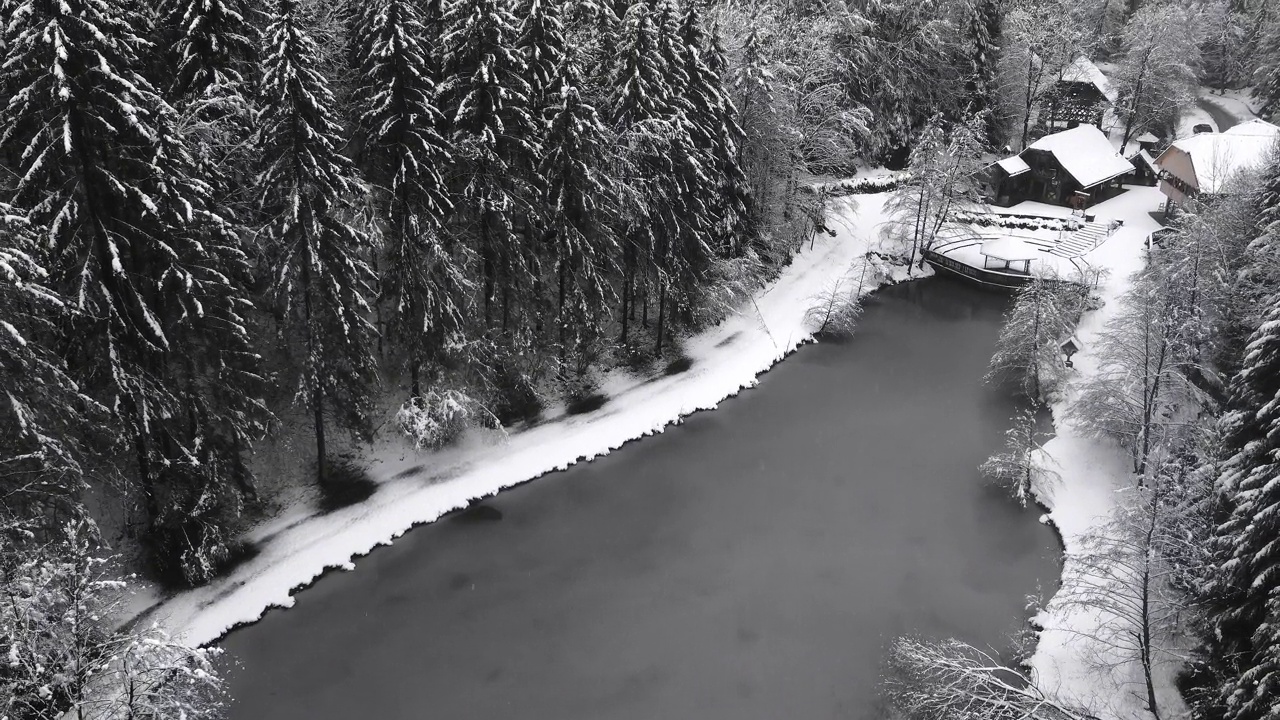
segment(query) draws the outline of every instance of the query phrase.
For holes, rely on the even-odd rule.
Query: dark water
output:
[[[1024,596],[1057,578],[1056,542],[1050,530],[980,481],[975,467],[999,445],[1013,408],[1007,397],[980,384],[1006,300],[935,279],[888,289],[878,296],[851,343],[807,347],[769,373],[760,387],[655,438],[632,444],[603,459],[504,493],[487,504],[499,512],[453,518],[419,529],[358,563],[356,571],[329,575],[299,596],[296,607],[233,634],[223,644],[242,664],[231,676],[232,718],[263,720],[377,718],[602,720],[871,718],[878,715],[876,688],[886,642],[898,634],[952,635],[999,649],[1024,618]]]

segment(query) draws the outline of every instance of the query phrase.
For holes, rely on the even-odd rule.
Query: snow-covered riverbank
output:
[[[829,224],[836,236],[820,235],[800,252],[772,285],[725,322],[688,340],[684,348],[693,362],[691,369],[675,376],[641,379],[619,373],[607,380],[608,404],[595,412],[569,417],[561,416],[504,438],[492,437],[443,454],[417,453],[399,446],[378,448],[370,455],[371,472],[379,482],[378,493],[363,503],[324,515],[312,507],[295,507],[246,535],[260,552],[214,584],[155,602],[145,615],[191,645],[208,644],[236,626],[256,621],[268,608],[292,606],[296,589],[305,587],[330,568],[352,569],[355,559],[395,539],[414,526],[431,522],[478,499],[540,476],[607,453],[632,440],[659,432],[691,413],[716,407],[721,401],[757,384],[757,377],[813,336],[803,319],[813,296],[845,273],[852,260],[879,245],[885,193],[834,200]]]
[[[1131,286],[1131,276],[1143,267],[1146,236],[1161,225],[1149,214],[1157,210],[1165,198],[1155,188],[1133,187],[1124,194],[1093,208],[1100,217],[1124,220],[1124,225],[1088,259],[1111,269],[1098,291],[1105,305],[1085,315],[1076,333],[1084,347],[1073,359],[1075,370],[1063,399],[1053,405],[1056,435],[1044,448],[1058,476],[1057,483],[1036,488],[1039,500],[1051,510],[1048,517],[1058,529],[1065,545],[1064,584],[1078,571],[1072,555],[1081,551],[1081,539],[1107,521],[1115,510],[1119,491],[1133,484],[1132,464],[1127,453],[1112,442],[1085,437],[1064,418],[1075,400],[1074,388],[1097,371],[1096,338],[1119,309],[1119,299]],[[1136,662],[1115,662],[1114,652],[1095,639],[1102,624],[1117,620],[1084,608],[1067,606],[1060,598],[1052,599],[1035,620],[1044,628],[1031,663],[1039,686],[1045,691],[1090,709],[1093,714],[1108,720],[1128,720],[1148,717],[1141,685],[1141,671]],[[1176,663],[1157,668],[1162,708],[1172,710],[1182,707],[1173,683]]]

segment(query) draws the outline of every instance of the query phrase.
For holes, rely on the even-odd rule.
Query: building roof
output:
[[[1176,141],[1156,160],[1159,165],[1171,152],[1180,151],[1189,157],[1195,174],[1195,178],[1180,178],[1188,183],[1192,181],[1199,192],[1212,194],[1218,193],[1229,179],[1240,171],[1255,167],[1262,163],[1270,146],[1280,138],[1280,127],[1264,121],[1255,119],[1235,126],[1222,133],[1204,133]],[[1173,172],[1173,167],[1165,168]]]
[[[1082,55],[1075,58],[1073,62],[1064,69],[1061,77],[1063,81],[1070,82],[1086,83],[1091,84],[1098,89],[1107,100],[1113,104],[1118,100],[1118,93],[1112,86],[1109,80],[1095,64],[1087,58]]]
[[[1133,165],[1119,154],[1103,132],[1093,125],[1084,124],[1075,128],[1045,136],[1029,146],[1027,150],[1037,150],[1051,153],[1067,173],[1086,189],[1132,171]]]
[[[1043,257],[1044,253],[1038,248],[1019,238],[1006,236],[986,241],[982,243],[980,251],[982,255],[1009,262],[1033,260]]]
[[[1024,160],[1020,157],[1015,155],[998,161],[995,164],[1002,168],[1010,178],[1030,171],[1030,168]]]

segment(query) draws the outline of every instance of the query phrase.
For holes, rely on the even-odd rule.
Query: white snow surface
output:
[[[1060,532],[1065,548],[1063,583],[1068,585],[1077,569],[1072,557],[1081,551],[1081,539],[1110,519],[1124,490],[1135,484],[1130,455],[1114,443],[1085,436],[1066,418],[1080,383],[1098,371],[1095,348],[1099,333],[1119,309],[1119,299],[1132,285],[1132,275],[1144,266],[1144,237],[1161,225],[1148,214],[1160,208],[1165,197],[1155,188],[1130,186],[1127,192],[1093,208],[1101,215],[1125,221],[1122,227],[1089,258],[1111,270],[1097,290],[1106,304],[1083,317],[1076,334],[1083,347],[1073,358],[1074,370],[1063,397],[1052,406],[1056,436],[1043,446],[1052,470],[1058,474],[1057,482],[1039,484],[1035,489],[1038,500],[1049,509],[1048,518]],[[1091,637],[1101,627],[1118,619],[1077,607],[1067,607],[1055,596],[1035,619],[1043,629],[1031,665],[1039,688],[1088,708],[1093,715],[1111,720],[1148,720],[1140,668],[1136,660],[1111,668],[1099,668],[1098,658],[1115,663],[1114,651]],[[1166,718],[1183,716],[1185,709],[1173,683],[1178,664],[1167,662],[1157,667],[1158,701]]]
[[[1082,124],[1074,128],[1044,136],[1027,148],[1050,152],[1068,173],[1085,189],[1132,171],[1132,165],[1119,154],[1106,135],[1094,125]]]
[[[757,377],[813,336],[803,319],[814,295],[848,271],[851,260],[878,246],[887,193],[833,200],[829,221],[836,237],[819,233],[811,249],[808,243],[774,283],[732,317],[685,342],[693,368],[675,376],[643,379],[617,372],[605,380],[608,403],[598,411],[571,417],[561,416],[501,439],[491,434],[485,442],[473,438],[460,449],[442,453],[417,453],[396,444],[376,451],[371,469],[379,490],[365,502],[327,514],[299,506],[248,533],[261,552],[210,585],[156,602],[144,615],[192,647],[213,642],[235,627],[256,621],[271,607],[292,607],[296,590],[307,586],[330,568],[353,570],[356,559],[392,541],[416,525],[428,523],[479,498],[609,452],[634,439],[657,433],[695,411],[714,408],[723,400],[757,384]],[[906,279],[902,268],[891,268],[885,281]]]

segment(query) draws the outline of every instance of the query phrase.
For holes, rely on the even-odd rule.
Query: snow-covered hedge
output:
[[[1062,231],[1073,232],[1083,228],[1084,222],[1076,218],[1060,218],[1020,215],[1007,215],[1003,214],[960,211],[952,216],[954,221],[982,226],[1018,229]]]
[[[857,194],[866,194],[892,191],[910,179],[910,173],[904,172],[899,172],[888,175],[860,178],[854,178],[808,186],[812,192],[820,192],[836,197]]]
[[[476,425],[495,428],[499,425],[495,417],[481,403],[464,393],[454,390],[432,391],[423,396],[411,398],[401,406],[395,417],[396,425],[414,444],[417,449],[439,449],[456,441],[465,430]]]

